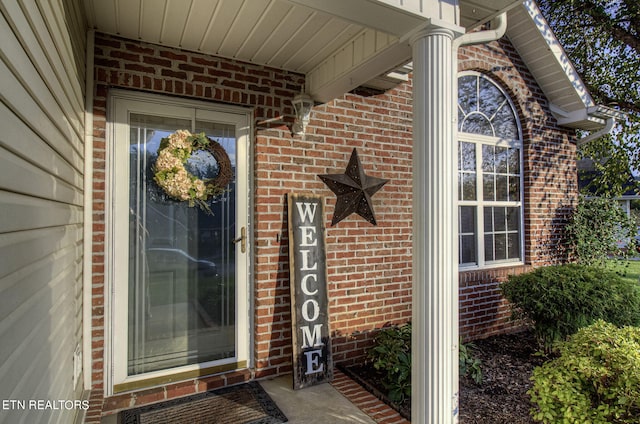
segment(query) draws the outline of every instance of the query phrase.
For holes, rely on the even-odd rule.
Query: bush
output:
[[[372,362],[375,369],[383,372],[383,379],[382,383],[388,391],[387,395],[391,401],[401,403],[411,396],[411,339],[412,327],[411,323],[396,327],[389,327],[382,329],[374,339],[374,346],[368,351],[368,357]],[[482,382],[481,361],[472,355],[475,346],[470,343],[461,344],[459,354],[459,372],[461,376],[469,375],[478,384]]]
[[[368,351],[368,357],[373,363],[374,368],[383,372],[383,384],[388,391],[388,395],[391,401],[400,402],[411,396],[411,324],[409,323],[398,327],[390,327],[382,329],[374,339],[374,347]]]
[[[619,326],[628,325],[640,325],[640,291],[638,284],[624,279],[615,273],[596,268],[573,264],[567,264],[539,268],[531,272],[511,277],[501,287],[504,295],[512,303],[514,318],[526,318],[533,321],[535,334],[540,346],[549,351],[556,341],[565,339],[579,329],[589,325],[599,318]]]
[[[602,267],[607,267],[615,265],[615,261],[609,261],[610,257],[623,259],[635,253],[635,242],[634,237],[637,232],[637,226],[634,220],[630,218],[615,200],[607,198],[597,198],[587,199],[580,197],[579,201],[565,230],[569,255],[578,262],[585,265],[596,265]]]
[[[460,343],[459,348],[459,376],[470,376],[476,384],[482,383],[483,377],[481,365],[482,363],[480,359],[476,358],[473,354],[473,351],[477,348],[474,344],[469,342],[468,344]]]
[[[547,423],[640,423],[640,327],[627,327],[620,329],[599,319],[595,324],[580,330],[566,342],[559,345],[560,356],[535,369],[532,376],[533,386],[528,393],[536,407],[530,411],[536,421]]]

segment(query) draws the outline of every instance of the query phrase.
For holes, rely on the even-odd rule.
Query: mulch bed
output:
[[[537,350],[535,341],[531,332],[526,331],[514,334],[496,336],[474,342],[473,356],[482,361],[483,383],[477,384],[469,378],[461,377],[459,384],[460,396],[460,412],[459,423],[464,424],[531,424],[535,423],[531,418],[529,412],[532,406],[526,392],[530,389],[532,384],[529,379],[534,368],[544,363],[544,358],[535,355]],[[410,417],[410,399],[399,405],[391,403],[385,396],[385,390],[380,381],[380,376],[369,363],[345,368],[344,371],[371,392],[399,411],[405,418]]]

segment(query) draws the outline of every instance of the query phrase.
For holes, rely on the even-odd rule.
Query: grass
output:
[[[627,261],[628,266],[625,269],[625,273],[623,277],[636,283],[640,281],[640,260],[635,260],[633,261]]]
[[[640,261],[629,261],[629,267],[628,267],[624,277],[625,278],[632,280],[637,283],[640,279]]]

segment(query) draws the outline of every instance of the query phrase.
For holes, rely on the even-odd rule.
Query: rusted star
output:
[[[365,174],[358,156],[356,149],[354,148],[346,170],[343,174],[328,174],[318,175],[329,188],[336,194],[337,198],[331,225],[335,225],[353,213],[356,213],[372,224],[377,225],[371,197],[386,184],[389,180],[370,176]]]

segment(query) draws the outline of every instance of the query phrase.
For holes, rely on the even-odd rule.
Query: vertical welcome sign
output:
[[[328,323],[328,302],[323,201],[320,196],[288,194],[288,219],[291,299],[292,309],[292,336],[293,350],[294,390],[331,380],[333,376],[333,362],[331,356],[331,347]]]

